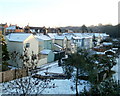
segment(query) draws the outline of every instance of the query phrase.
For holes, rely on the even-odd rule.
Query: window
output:
[[[26,43],[26,48],[29,48],[30,47],[30,43]]]
[[[84,45],[84,39],[82,39],[82,48]]]

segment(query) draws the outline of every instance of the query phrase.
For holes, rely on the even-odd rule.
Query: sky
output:
[[[44,26],[48,27],[73,26],[81,26],[84,24],[87,26],[93,25],[97,25],[100,23],[104,24],[102,25],[109,24],[115,25],[118,24],[118,4],[119,0],[0,0],[0,23],[14,24],[16,24],[23,27],[29,24],[31,26],[40,26],[38,27]]]

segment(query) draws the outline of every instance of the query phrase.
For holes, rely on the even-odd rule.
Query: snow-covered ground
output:
[[[119,58],[116,58],[117,64],[111,69],[114,70],[116,72],[113,76],[114,79],[119,80],[120,80],[120,56],[119,54]]]
[[[61,79],[63,80],[59,79],[55,79],[51,81],[53,82],[51,83],[55,83],[55,88],[47,89],[46,88],[43,92],[43,94],[75,94],[75,90],[70,89],[72,88],[73,85],[74,87],[75,82],[74,84],[72,79],[67,80],[69,79]],[[46,75],[45,74],[44,72],[48,72],[59,73],[63,73],[63,71],[62,67],[59,67],[57,62],[51,64],[47,67],[51,67],[47,69],[49,70],[45,70],[37,73],[38,74]],[[82,80],[79,82],[83,85],[80,85],[79,90],[80,91],[82,91],[86,85],[87,86],[88,86],[86,81]]]
[[[74,91],[75,87],[75,84],[72,79],[53,79],[55,80],[51,80],[51,84],[54,84],[54,88],[45,88],[45,90],[41,93],[44,94],[75,94],[75,89]],[[46,70],[38,71],[37,74],[45,75],[44,71],[45,72],[50,72],[59,73],[63,73],[63,71],[62,67],[59,67],[57,62],[55,62],[41,66],[40,70],[41,68]],[[89,88],[89,84],[86,82],[88,81],[80,80],[80,84],[82,85],[79,85],[79,92],[80,92],[84,89],[85,85],[87,89]],[[8,82],[3,84],[5,85],[6,86],[10,83]],[[34,83],[34,79],[31,78],[31,79]],[[35,88],[37,90],[35,87],[37,85],[34,85],[34,90]],[[34,92],[31,94],[36,94]],[[11,81],[14,82],[14,81],[15,80]],[[23,77],[26,78],[28,77]],[[4,91],[3,92],[4,94]]]
[[[42,94],[75,94],[75,84],[72,79],[55,79],[50,81],[51,85],[54,84],[54,87],[50,87],[52,88],[49,87],[44,89],[46,90],[42,91]],[[43,72],[48,72],[59,73],[64,73],[62,67],[60,67],[58,66],[58,62],[51,62],[53,63],[46,64],[41,66],[40,69],[39,68],[37,74],[44,75],[46,74]],[[118,59],[117,57],[117,62],[116,67],[115,65],[112,69],[116,71],[116,72],[113,77],[118,80],[120,80],[120,56]],[[88,81],[80,80],[81,85],[79,85],[79,92],[81,92],[84,88],[85,87],[88,89],[89,88],[89,84],[86,82]],[[34,85],[33,88],[35,91],[32,92],[32,95],[33,93],[34,95],[37,90],[36,85]],[[4,83],[5,87],[6,86],[11,82],[6,82],[8,83]],[[31,80],[33,83],[35,79],[31,78]],[[10,88],[10,90],[14,92],[14,90],[11,90]],[[25,78],[29,78],[27,77],[22,77]],[[16,80],[11,81],[13,82]],[[39,70],[43,69],[42,70],[42,71]],[[6,93],[4,90],[3,93],[5,92]],[[1,83],[0,85],[1,87]]]

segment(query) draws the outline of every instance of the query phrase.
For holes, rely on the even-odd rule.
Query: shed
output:
[[[49,63],[53,61],[54,61],[54,52],[53,54],[52,50],[46,49],[42,49],[44,50],[40,51],[41,56],[43,57],[47,57],[47,63]]]

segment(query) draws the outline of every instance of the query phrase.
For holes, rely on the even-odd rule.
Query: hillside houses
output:
[[[24,32],[23,28],[20,27],[16,25],[10,25],[10,26],[6,28],[6,34],[13,33],[15,33]]]
[[[6,39],[8,47],[8,51],[11,52],[17,51],[18,52],[23,53],[24,51],[24,47],[27,47],[29,51],[29,54],[33,54],[31,53],[33,52],[39,56],[39,64],[36,66],[39,66],[43,64],[51,62],[58,59],[56,59],[56,55],[59,59],[60,53],[61,53],[65,52],[66,54],[73,53],[77,52],[78,49],[92,49],[94,47],[93,44],[93,37],[94,37],[92,33],[65,33],[61,34],[55,33],[45,33],[47,34],[41,33],[34,34],[28,33],[12,33],[8,35],[7,34]],[[103,36],[102,35],[100,40],[101,40],[105,37]],[[63,54],[60,56],[64,56]]]

